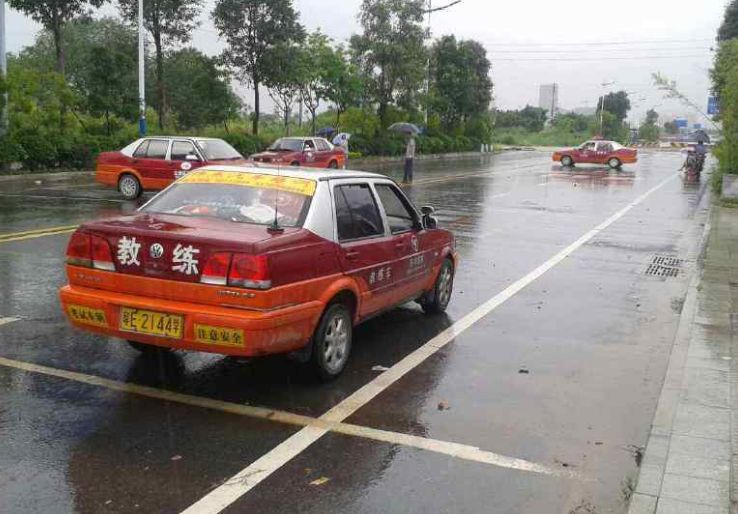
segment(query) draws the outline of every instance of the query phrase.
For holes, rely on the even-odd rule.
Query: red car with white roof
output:
[[[209,164],[237,164],[246,162],[243,156],[229,144],[221,139],[194,137],[151,136],[137,140],[119,151],[102,153],[98,156],[96,170],[96,181],[103,184],[116,187],[125,199],[131,200],[139,197],[144,190],[161,190],[190,171]]]
[[[637,150],[632,148],[628,148],[614,141],[602,140],[595,139],[584,143],[578,147],[556,151],[552,157],[552,161],[559,162],[566,167],[570,167],[577,163],[606,164],[611,168],[618,169],[624,164],[631,164],[637,162]]]
[[[263,152],[254,154],[250,157],[254,162],[282,165],[338,169],[345,167],[346,156],[343,150],[336,147],[323,138],[315,137],[285,137],[277,140]]]
[[[289,353],[310,361],[322,379],[331,379],[342,372],[351,349],[353,325],[395,306],[415,299],[429,313],[444,311],[450,299],[457,260],[453,234],[437,227],[430,206],[418,211],[394,181],[382,175],[358,172],[323,172],[296,168],[283,170],[230,166],[196,169],[153,198],[135,214],[85,223],[73,234],[68,245],[66,269],[69,283],[60,290],[62,308],[75,327],[127,340],[142,352],[172,348],[242,356]]]

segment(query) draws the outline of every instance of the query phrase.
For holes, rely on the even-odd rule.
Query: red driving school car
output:
[[[620,168],[624,164],[631,164],[637,162],[637,149],[627,148],[616,142],[604,140],[592,140],[586,142],[580,146],[574,148],[561,150],[554,153],[552,157],[553,161],[559,162],[566,167],[570,167],[577,163],[606,164],[611,168],[616,169]]]
[[[72,235],[68,245],[66,268],[69,284],[59,290],[62,308],[75,327],[126,340],[141,352],[175,348],[241,356],[288,353],[311,364],[323,380],[335,377],[343,370],[351,348],[353,325],[396,305],[415,300],[430,314],[444,311],[450,299],[457,258],[453,234],[437,227],[430,206],[418,211],[393,180],[379,174],[288,169],[282,170],[231,166],[205,168],[191,172],[143,206],[136,214],[85,223]]]
[[[123,197],[130,200],[139,197],[144,190],[161,190],[188,172],[204,165],[225,163],[232,164],[246,163],[244,157],[230,145],[221,139],[156,136],[136,140],[118,152],[104,152],[99,155],[96,168],[96,181],[106,185],[117,187]]]
[[[325,139],[317,137],[284,137],[274,142],[266,151],[252,155],[251,159],[256,162],[296,166],[340,169],[345,166],[346,158],[343,150],[334,146]]]

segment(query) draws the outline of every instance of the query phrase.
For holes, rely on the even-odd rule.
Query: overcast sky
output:
[[[651,72],[660,71],[677,82],[681,90],[700,106],[706,105],[715,34],[721,22],[727,0],[620,0],[613,2],[594,2],[590,0],[515,0],[510,1],[464,0],[459,4],[432,17],[433,36],[453,34],[460,38],[473,38],[483,43],[493,64],[492,75],[496,105],[504,110],[538,103],[539,84],[557,82],[560,86],[560,103],[563,108],[594,106],[605,82],[616,82],[609,88],[629,90],[634,106],[631,118],[637,120],[651,106],[664,115],[686,114],[687,110],[675,101],[667,100],[652,85]],[[302,20],[308,29],[320,28],[337,41],[343,41],[359,30],[357,15],[361,0],[295,0]],[[14,52],[33,42],[38,25],[11,9],[6,18],[8,51]],[[217,54],[223,46],[208,17],[215,0],[205,0],[202,24],[193,37],[194,46],[209,54]],[[102,8],[102,13],[113,14],[117,11],[110,6]],[[450,0],[433,0],[433,6],[445,5]]]

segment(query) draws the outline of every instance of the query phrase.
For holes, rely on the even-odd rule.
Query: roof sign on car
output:
[[[294,193],[306,196],[313,196],[316,189],[316,182],[313,180],[291,177],[248,173],[241,173],[207,170],[203,170],[190,173],[180,180],[180,183],[207,184],[218,184],[237,185],[270,189]]]

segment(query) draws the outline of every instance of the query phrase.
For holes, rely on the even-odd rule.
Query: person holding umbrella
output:
[[[398,122],[400,123],[395,123],[389,127],[389,130],[401,133],[407,136],[406,139],[405,158],[403,184],[411,184],[413,180],[414,162],[416,147],[415,136],[421,132],[417,126],[411,123]]]
[[[348,168],[349,150],[349,140],[352,134],[346,133],[340,133],[333,139],[332,144],[338,147],[343,151],[345,157],[344,162],[344,169]]]

